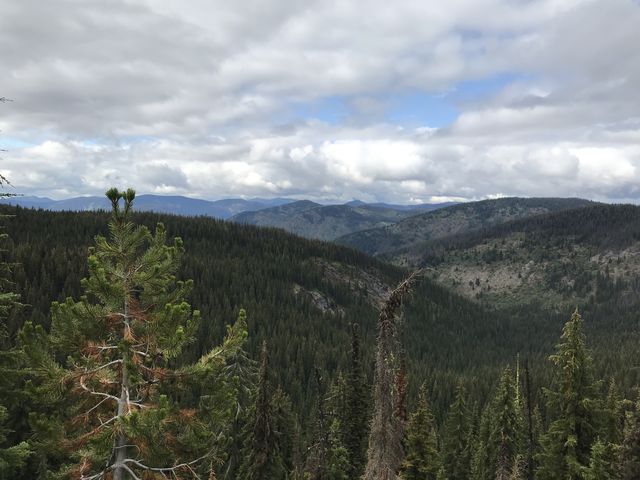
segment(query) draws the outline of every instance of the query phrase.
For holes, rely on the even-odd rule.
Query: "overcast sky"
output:
[[[57,198],[102,193],[108,186],[133,187],[140,193],[181,194],[204,198],[285,196],[330,201],[358,199],[408,203],[507,196],[576,196],[613,201],[640,200],[640,3],[636,0],[502,0],[391,1],[211,0],[21,0],[4,2],[0,19],[0,95],[14,100],[0,105],[0,145],[3,149],[0,171],[14,183],[11,191]]]

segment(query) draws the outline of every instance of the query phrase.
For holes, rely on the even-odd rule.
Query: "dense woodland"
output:
[[[130,212],[135,203],[133,192],[109,191],[113,212],[51,212],[14,208],[3,208],[5,231],[2,293],[3,347],[0,357],[0,478],[31,479],[61,478],[104,479],[198,478],[263,479],[632,479],[640,478],[640,405],[636,389],[640,381],[636,366],[639,337],[638,313],[613,295],[567,310],[520,304],[501,310],[464,299],[420,274],[400,284],[410,273],[344,247],[295,237],[278,230],[238,225],[210,219]],[[617,236],[597,235],[587,228],[589,216],[568,224],[566,231],[615,244]]]

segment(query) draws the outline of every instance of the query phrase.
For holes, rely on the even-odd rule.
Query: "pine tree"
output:
[[[342,428],[338,417],[331,419],[327,407],[324,381],[318,368],[315,372],[318,389],[318,401],[315,428],[312,445],[309,449],[310,453],[306,461],[305,474],[305,479],[314,480],[345,480],[349,478],[348,473],[351,469],[347,451],[342,442]]]
[[[635,480],[640,478],[640,396],[632,410],[627,412],[624,431],[624,437],[620,447],[617,462],[617,470],[620,480]]]
[[[487,440],[487,456],[486,461],[491,472],[490,479],[507,480],[514,470],[521,458],[522,453],[523,433],[522,415],[519,404],[518,386],[514,382],[510,368],[506,368],[501,377],[497,391],[490,406],[490,430]]]
[[[31,448],[26,441],[9,442],[8,435],[12,433],[6,425],[9,414],[6,407],[10,404],[19,405],[24,395],[19,389],[19,373],[20,353],[11,346],[6,322],[11,311],[20,306],[19,297],[13,290],[14,285],[11,279],[13,265],[4,257],[7,252],[4,247],[8,240],[8,233],[0,231],[0,292],[0,447],[0,478],[8,478],[24,465],[32,452]],[[6,178],[0,174],[0,187],[8,183]],[[4,198],[12,195],[0,191],[0,198]],[[6,216],[0,214],[0,221],[6,220]]]
[[[31,449],[28,443],[24,441],[15,445],[4,448],[0,448],[0,478],[12,478],[16,471],[22,467],[23,467],[31,453]],[[7,421],[7,412],[6,408],[0,406],[0,446],[6,441],[7,430],[1,426]]]
[[[401,467],[401,476],[403,480],[436,480],[441,467],[438,450],[438,441],[434,416],[429,407],[427,398],[428,394],[425,386],[423,385],[416,410],[410,416],[407,426],[405,438],[405,447],[406,455]]]
[[[471,470],[471,450],[470,439],[472,432],[468,408],[466,402],[466,395],[465,390],[461,383],[457,386],[455,400],[450,407],[445,421],[442,448],[442,457],[444,470],[448,480],[465,480],[469,478]]]
[[[605,443],[618,444],[622,441],[622,430],[624,426],[624,420],[623,401],[617,385],[613,377],[610,381],[604,407],[605,432],[602,438]]]
[[[532,395],[531,378],[528,359],[527,361],[526,359],[524,369],[524,389],[526,404],[526,460],[524,461],[525,465],[526,478],[529,480],[534,480],[535,468],[534,456],[537,450],[538,444],[538,435],[535,429],[534,419],[536,408],[533,403]]]
[[[489,438],[493,422],[491,416],[493,412],[488,404],[480,417],[480,421],[477,429],[477,433],[470,443],[471,469],[471,478],[474,480],[483,480],[491,477],[495,470],[495,463],[490,464],[489,459]]]
[[[342,443],[341,426],[338,420],[334,419],[330,425],[328,438],[329,442],[327,469],[326,480],[349,480],[353,478],[350,474],[352,467],[349,460],[349,453]]]
[[[588,480],[613,480],[617,478],[614,472],[613,459],[613,446],[598,439],[593,443],[589,467],[584,478]]]
[[[266,342],[262,344],[261,361],[258,388],[251,418],[248,424],[249,430],[246,435],[243,462],[240,467],[239,477],[248,480],[277,480],[286,478],[287,470],[279,450],[276,427],[271,402],[271,390],[269,382],[268,352]]]
[[[555,368],[554,373],[555,390],[545,390],[548,401],[548,410],[554,416],[548,430],[541,440],[542,450],[538,457],[539,468],[536,476],[542,480],[562,478],[569,480],[577,480],[584,479],[589,466],[592,445],[598,432],[596,421],[599,411],[597,387],[593,379],[591,359],[587,350],[582,318],[576,310],[564,327],[560,342],[556,348],[556,353],[550,357]]]
[[[217,440],[224,437],[233,414],[238,379],[228,377],[229,367],[241,349],[246,337],[246,323],[243,311],[234,326],[229,328],[223,344],[209,352],[196,363],[176,370],[170,367],[192,339],[200,316],[184,299],[191,287],[191,282],[176,281],[175,276],[183,250],[180,238],[168,247],[164,226],[159,224],[154,233],[129,221],[136,192],[111,189],[106,193],[112,205],[109,239],[98,236],[89,256],[89,275],[82,284],[86,294],[77,303],[70,299],[61,304],[54,302],[52,306],[52,328],[49,336],[27,324],[23,333],[23,341],[31,362],[42,372],[40,388],[64,388],[63,394],[68,404],[63,443],[73,461],[60,471],[62,475],[89,480],[108,478],[115,480],[165,475],[191,478],[210,473],[210,466],[221,454]]]
[[[351,478],[358,478],[362,473],[364,466],[367,434],[369,429],[368,420],[368,401],[369,393],[366,386],[366,380],[363,369],[360,348],[359,327],[355,322],[352,326],[351,356],[350,369],[347,375],[346,388],[346,410],[344,418],[341,420],[344,434],[344,444],[347,449],[352,469],[349,473]]]
[[[272,408],[274,419],[274,426],[279,453],[286,471],[291,473],[295,468],[295,458],[296,444],[298,432],[298,422],[289,396],[278,386],[272,397]]]

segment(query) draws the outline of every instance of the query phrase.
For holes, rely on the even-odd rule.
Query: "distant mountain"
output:
[[[154,211],[160,213],[168,213],[189,216],[206,216],[226,219],[241,212],[258,210],[292,202],[293,200],[280,198],[274,199],[226,199],[215,201],[210,201],[179,196],[149,195],[139,195],[136,199],[136,208],[141,211]],[[110,208],[108,200],[103,196],[78,197],[61,200],[54,200],[44,197],[13,197],[3,200],[7,204],[18,205],[28,208],[40,208],[55,211],[81,211],[106,210]]]
[[[371,205],[355,200],[343,205],[321,205],[308,201],[300,201],[277,207],[242,213],[230,218],[233,222],[262,226],[277,227],[304,237],[325,240],[331,240],[349,233],[389,225],[415,214],[415,210],[402,206],[394,208],[381,204]],[[432,208],[438,208],[438,205],[431,205]]]
[[[336,239],[337,243],[353,247],[373,255],[388,254],[399,251],[435,238],[441,238],[482,228],[529,216],[577,208],[595,204],[588,200],[573,198],[517,198],[513,197],[458,204],[423,213],[413,215],[394,224],[347,234]]]
[[[459,204],[459,202],[448,202],[428,204],[412,204],[408,205],[390,204],[382,202],[372,203],[368,204],[369,206],[385,208],[404,211],[412,211],[416,213],[436,210],[452,206]]]
[[[344,204],[353,207],[366,206],[377,207],[403,211],[414,211],[417,213],[423,211],[430,211],[455,205],[460,202],[427,203],[417,204],[409,204],[405,205],[399,204],[391,204],[383,202],[379,202],[367,203],[357,199],[351,201]]]

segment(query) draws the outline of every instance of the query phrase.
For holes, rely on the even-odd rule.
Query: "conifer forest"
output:
[[[431,279],[428,265],[409,270],[342,246],[298,237],[285,232],[206,218],[136,212],[135,191],[108,190],[111,211],[59,212],[3,206],[2,314],[0,476],[7,479],[381,479],[640,479],[640,403],[637,364],[637,314],[620,315],[613,302],[595,300],[554,311],[534,304],[499,309],[455,293]],[[590,218],[599,213],[593,205],[580,214]]]

